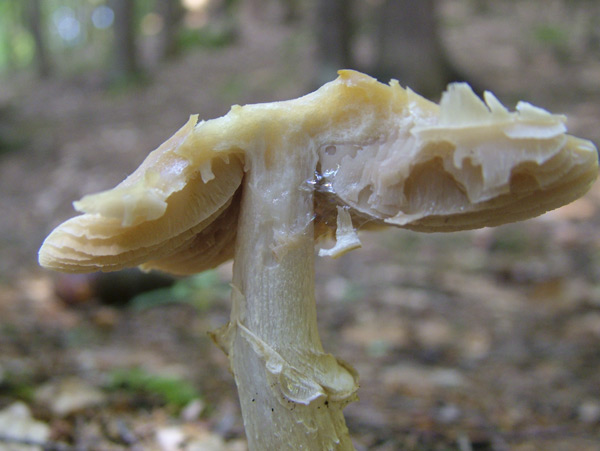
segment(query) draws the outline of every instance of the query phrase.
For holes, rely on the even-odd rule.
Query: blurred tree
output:
[[[291,24],[295,23],[299,21],[301,17],[301,0],[283,0],[283,22],[287,24]]]
[[[220,28],[227,33],[236,34],[239,23],[238,12],[241,1],[239,0],[221,0],[219,1],[214,1],[209,9],[210,10],[209,19],[211,21],[215,24],[217,29]]]
[[[2,42],[2,47],[0,50],[0,69],[4,69],[13,70],[17,65],[17,56],[16,56],[13,44],[13,37],[16,33],[15,29],[16,15],[15,8],[18,7],[15,0],[5,1],[0,2],[0,30]]]
[[[440,40],[437,19],[435,15],[435,0],[422,0],[418,2],[407,0],[385,0],[380,8],[377,31],[377,48],[378,52],[375,75],[384,80],[391,78],[398,78],[402,84],[407,85],[427,96],[435,95],[441,91],[452,77],[450,66],[447,61]]]
[[[248,6],[248,10],[252,19],[264,22],[291,24],[300,20],[303,3],[313,3],[305,0],[245,0],[242,2]],[[237,2],[238,0],[233,0]]]
[[[113,80],[127,80],[134,79],[140,73],[136,49],[135,8],[136,0],[110,0],[110,5],[114,13],[114,58],[112,72]]]
[[[33,38],[35,50],[35,63],[38,76],[42,78],[49,77],[51,70],[48,51],[46,45],[47,40],[45,36],[45,30],[42,9],[42,0],[29,0],[28,9],[29,28]]]
[[[471,0],[472,5],[476,13],[480,14],[484,14],[489,13],[491,9],[490,10],[491,5],[489,0]]]
[[[352,68],[352,54],[351,49],[352,27],[351,15],[352,5],[352,0],[318,0],[316,11],[316,23],[318,44],[317,53],[318,64],[316,84],[320,85],[335,78],[338,69]]]
[[[448,60],[440,40],[439,23],[436,16],[436,0],[384,0],[380,7],[377,28],[377,62],[373,74],[382,80],[398,79],[402,85],[407,85],[427,97],[437,96],[445,88],[446,84],[459,78]]]
[[[160,40],[161,46],[160,51],[162,59],[168,59],[176,56],[180,52],[178,37],[178,32],[184,12],[182,5],[180,0],[157,0],[156,10],[163,20],[163,26],[160,33]]]

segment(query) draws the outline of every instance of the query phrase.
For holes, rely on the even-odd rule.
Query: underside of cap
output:
[[[240,186],[243,174],[242,162],[233,156],[228,163],[217,157],[212,163],[212,170],[215,176],[211,181],[205,183],[200,174],[190,178],[181,190],[173,193],[165,199],[166,207],[164,213],[156,219],[151,219],[132,225],[124,225],[120,219],[104,216],[99,213],[87,213],[73,218],[60,225],[46,238],[39,252],[39,261],[42,266],[66,272],[112,271],[128,267],[140,265],[151,260],[157,261],[193,243],[197,236],[215,222],[226,212],[233,201]],[[223,243],[212,243],[220,248]]]
[[[369,226],[380,223],[426,232],[445,232],[499,225],[533,217],[577,199],[589,189],[598,174],[598,157],[596,149],[591,142],[567,135],[564,116],[554,115],[526,103],[520,103],[515,112],[509,112],[490,92],[486,93],[484,103],[466,84],[450,85],[434,115],[430,107],[419,113],[420,107],[406,108],[402,113],[387,117],[387,131],[362,142],[351,140],[325,142],[319,150],[320,159],[318,188],[327,196],[335,198],[336,202],[350,207],[353,217]]]
[[[233,258],[237,231],[237,223],[240,207],[239,198],[242,194],[238,192],[223,212],[205,228],[195,235],[193,239],[185,242],[178,248],[161,258],[154,258],[140,265],[141,269],[145,271],[156,270],[182,276],[196,274],[215,267]]]

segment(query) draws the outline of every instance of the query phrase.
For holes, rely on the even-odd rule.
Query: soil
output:
[[[246,449],[234,383],[225,357],[206,334],[227,322],[229,306],[226,286],[231,276],[231,263],[216,270],[191,302],[183,302],[171,291],[172,302],[144,308],[105,300],[94,278],[60,276],[37,268],[36,251],[47,232],[74,213],[69,203],[85,194],[114,186],[195,112],[207,119],[225,114],[232,103],[244,104],[297,97],[309,91],[315,66],[311,30],[298,24],[286,26],[245,21],[240,40],[222,49],[196,49],[157,69],[143,86],[109,91],[99,78],[86,74],[41,81],[21,77],[1,81],[8,89],[0,93],[0,123],[13,148],[0,153],[0,406],[0,449],[35,449],[14,439],[3,426],[18,416],[10,408],[22,401],[29,431],[45,427],[46,434],[27,436],[36,449],[94,450]],[[364,247],[337,260],[317,258],[317,294],[321,335],[327,350],[353,364],[361,376],[360,400],[346,407],[347,422],[358,450],[600,450],[600,186],[598,182],[584,198],[566,207],[522,223],[470,232],[426,235],[400,230],[360,235]],[[564,1],[441,2],[444,43],[454,63],[477,84],[490,88],[510,108],[519,98],[568,116],[570,133],[600,142],[600,57],[597,31],[586,28],[600,12],[591,2],[577,2],[578,8],[569,8]],[[197,391],[181,404],[170,398],[174,389],[128,382],[114,387],[115,371],[137,369],[150,377],[183,381]],[[478,10],[476,4],[494,5]]]

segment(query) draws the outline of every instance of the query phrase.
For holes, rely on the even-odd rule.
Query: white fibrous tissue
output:
[[[328,256],[333,258],[337,258],[352,250],[359,248],[361,244],[356,231],[353,226],[350,214],[346,208],[338,206],[337,211],[336,244],[331,249],[320,249],[318,255],[321,257]]]

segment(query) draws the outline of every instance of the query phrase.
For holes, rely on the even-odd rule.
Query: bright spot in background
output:
[[[80,36],[81,32],[81,25],[79,21],[76,17],[73,9],[68,7],[60,7],[52,14],[52,20],[60,37],[69,44],[75,43]]]
[[[211,0],[182,0],[182,4],[187,11],[184,19],[185,23],[188,28],[197,29],[202,27],[207,24],[208,16],[207,11]]]
[[[100,29],[104,29],[108,28],[113,24],[114,18],[114,13],[112,9],[104,5],[95,8],[92,13],[91,18],[93,24],[96,28]]]
[[[197,10],[206,8],[209,2],[209,0],[183,0],[182,3],[185,8],[189,10]]]

